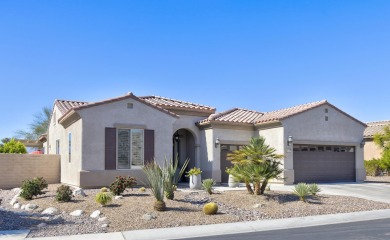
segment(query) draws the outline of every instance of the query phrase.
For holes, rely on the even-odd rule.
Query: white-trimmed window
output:
[[[117,129],[117,169],[129,169],[133,166],[144,166],[144,129]]]

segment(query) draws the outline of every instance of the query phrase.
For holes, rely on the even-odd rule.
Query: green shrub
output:
[[[163,172],[160,166],[155,162],[147,164],[143,168],[143,170],[148,180],[147,184],[156,200],[153,206],[155,210],[160,211],[164,211],[166,210],[166,206],[164,200],[164,179]]]
[[[388,172],[390,171],[390,148],[385,148],[382,153],[381,158],[379,161],[379,164],[380,170]]]
[[[37,196],[43,194],[41,187],[41,186],[37,180],[35,179],[29,180],[31,179],[26,179],[28,180],[24,180],[21,187],[22,190],[19,196],[27,200],[31,200],[34,196]]]
[[[48,185],[48,184],[46,180],[42,177],[37,177],[32,180],[35,181],[39,186],[41,191],[49,186]]]
[[[72,196],[72,191],[69,186],[65,185],[62,185],[58,187],[56,191],[56,195],[55,197],[56,201],[61,202],[69,202],[71,200]]]
[[[177,158],[175,161],[171,158],[169,161],[165,159],[164,167],[162,169],[162,173],[164,181],[164,187],[165,195],[167,199],[172,200],[174,199],[174,192],[177,188],[176,186],[178,182],[185,170],[189,162],[189,159],[186,159],[186,160],[179,171],[178,163],[179,161]]]
[[[205,204],[203,208],[203,210],[204,214],[209,215],[213,215],[217,213],[218,211],[218,206],[215,202],[211,202],[206,204]]]
[[[294,194],[298,196],[300,200],[304,202],[306,201],[306,197],[310,195],[310,193],[309,186],[305,183],[299,183],[294,187],[293,192]]]
[[[213,186],[217,183],[212,179],[206,179],[202,181],[202,187],[207,193],[211,195],[212,194],[212,190]]]
[[[128,177],[117,176],[114,182],[112,182],[110,186],[110,190],[113,194],[117,196],[122,194],[126,189],[127,188],[131,188],[133,191],[133,187],[136,186],[137,182],[136,178],[128,176]]]
[[[23,154],[27,153],[26,146],[25,148],[24,144],[19,141],[14,140],[16,139],[12,139],[8,142],[4,143],[5,144],[0,147],[0,153],[8,153]]]
[[[315,195],[321,191],[321,190],[316,183],[312,183],[314,184],[310,184],[308,185],[309,191],[309,193],[315,196]]]
[[[367,177],[368,176],[378,176],[381,170],[380,164],[381,166],[381,160],[377,159],[373,159],[371,160],[365,160],[364,163],[365,168]]]
[[[95,197],[95,201],[103,206],[105,206],[112,201],[112,194],[106,190],[108,190],[107,188],[103,188],[102,187],[101,192],[97,193]]]

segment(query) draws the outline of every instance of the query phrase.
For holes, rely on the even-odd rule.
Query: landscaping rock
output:
[[[14,188],[10,191],[12,191],[17,194],[21,192],[21,188]]]
[[[76,210],[70,213],[69,214],[69,215],[77,217],[81,216],[84,212],[83,210]]]
[[[12,206],[16,203],[18,202],[18,196],[14,196],[10,202],[10,203]]]
[[[146,213],[148,214],[144,214],[142,217],[143,219],[149,221],[153,219],[156,219],[157,218],[154,214],[150,213]]]
[[[37,225],[38,228],[42,228],[47,226],[47,223],[41,223]]]
[[[34,204],[28,204],[25,206],[25,210],[28,211],[32,211],[38,208],[38,205]]]
[[[13,206],[14,209],[19,209],[21,206],[21,204],[17,203],[16,202]]]
[[[108,226],[108,224],[103,224],[102,223],[101,228],[107,228]]]
[[[107,221],[107,217],[102,217],[97,220],[100,222],[102,222]]]
[[[73,196],[79,196],[86,197],[86,195],[83,189],[81,188],[75,188],[77,189],[73,190]]]
[[[24,203],[21,207],[22,210],[25,210],[26,205]]]
[[[94,211],[90,216],[92,218],[96,218],[100,216],[101,212],[98,210]]]
[[[46,208],[42,213],[43,214],[54,215],[58,213],[59,212],[58,209],[57,209],[53,207],[48,207],[50,208]]]
[[[117,196],[115,196],[115,200],[122,199],[123,199],[123,196],[119,195]]]
[[[265,207],[265,204],[257,204],[253,205],[253,208],[260,208]]]
[[[46,216],[42,217],[39,218],[47,221],[50,220],[50,217]]]

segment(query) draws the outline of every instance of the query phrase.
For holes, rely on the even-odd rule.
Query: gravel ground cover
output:
[[[249,195],[244,191],[232,191],[216,192],[212,196],[202,191],[188,191],[188,189],[175,191],[175,200],[166,200],[168,210],[164,212],[157,212],[152,209],[154,199],[149,190],[141,192],[137,189],[125,191],[122,199],[114,200],[108,207],[102,207],[94,201],[94,196],[100,189],[85,189],[86,197],[77,196],[69,203],[57,203],[54,199],[56,188],[60,185],[50,185],[45,194],[37,197],[30,201],[18,200],[22,204],[32,203],[40,206],[31,212],[13,208],[10,202],[15,194],[12,190],[0,190],[0,196],[3,200],[0,210],[0,230],[32,229],[28,237],[57,236],[134,230],[195,225],[199,225],[245,221],[253,221],[267,219],[275,219],[326,214],[385,209],[390,208],[390,204],[383,203],[350,197],[340,196],[319,195],[315,197],[310,197],[306,203],[298,201],[298,197],[290,193],[270,191],[263,196],[255,196]],[[207,216],[202,213],[202,208],[204,204],[211,201],[217,202],[219,207],[218,215]],[[44,215],[40,213],[48,207],[56,207],[60,211],[54,215]],[[68,214],[75,210],[84,210],[83,214],[77,218]],[[101,211],[100,219],[89,217],[96,209]]]

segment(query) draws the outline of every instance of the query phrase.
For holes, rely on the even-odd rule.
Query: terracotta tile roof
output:
[[[142,99],[147,102],[153,105],[168,109],[176,108],[185,109],[191,109],[200,110],[211,111],[215,111],[215,108],[208,106],[194,103],[177,100],[163,97],[159,96],[145,96],[139,98]]]
[[[62,100],[55,100],[55,103],[63,115],[73,108],[80,106],[90,104],[87,102],[76,101]]]
[[[263,113],[251,110],[244,109],[240,108],[234,108],[223,112],[210,115],[208,118],[201,121],[198,123],[202,124],[214,121],[215,122],[220,122],[239,123],[245,123],[252,124],[257,119],[261,116],[263,115]]]
[[[303,112],[307,111],[311,109],[327,103],[327,101],[325,100],[320,100],[322,101],[313,102],[296,106],[279,110],[268,112],[266,112],[255,121],[256,124],[263,123],[277,121],[284,119]]]
[[[367,123],[367,127],[364,132],[364,137],[373,137],[375,134],[380,133],[383,131],[384,127],[388,125],[390,126],[390,120],[386,120],[388,121],[381,121],[371,122]]]

